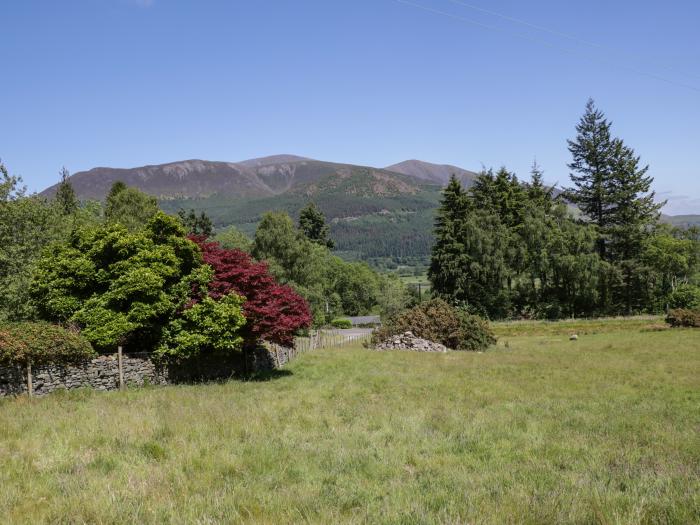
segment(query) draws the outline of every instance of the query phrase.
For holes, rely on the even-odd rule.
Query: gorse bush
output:
[[[404,312],[386,322],[382,327],[373,333],[372,343],[377,344],[394,335],[409,331],[417,336],[431,341],[438,342],[454,350],[480,351],[497,342],[487,322],[480,318],[457,309],[440,299],[432,299]]]
[[[684,309],[680,308],[678,309],[670,310],[665,320],[669,324],[673,327],[689,327],[700,328],[700,309]]]
[[[95,352],[89,342],[79,334],[55,325],[44,323],[19,322],[0,325],[0,363],[5,365],[14,364],[24,365],[28,363],[37,364],[60,363],[73,363],[87,360],[95,356]]]

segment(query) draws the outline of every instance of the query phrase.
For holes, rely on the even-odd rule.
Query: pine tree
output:
[[[70,175],[67,169],[63,167],[60,172],[61,180],[58,187],[55,198],[60,210],[63,215],[70,215],[76,212],[79,206],[79,203],[72,185],[69,179]]]
[[[300,212],[299,223],[299,228],[308,239],[322,246],[332,249],[334,248],[334,243],[330,236],[330,229],[326,222],[324,215],[313,202],[309,202]]]
[[[611,188],[613,176],[613,161],[615,142],[611,136],[611,123],[607,121],[603,113],[596,108],[593,100],[589,98],[584,114],[576,127],[577,135],[575,140],[568,140],[568,147],[573,159],[568,166],[572,171],[570,176],[575,187],[567,189],[567,198],[577,206],[589,220],[598,226],[600,234],[597,244],[598,253],[602,258],[606,258],[606,235],[611,222],[610,217],[614,210]]]

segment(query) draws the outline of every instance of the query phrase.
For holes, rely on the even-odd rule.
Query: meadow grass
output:
[[[617,330],[582,337],[574,342],[552,333],[513,337],[484,353],[449,353],[377,352],[354,346],[320,350],[303,355],[269,380],[150,388],[105,394],[85,390],[65,392],[38,399],[17,398],[0,401],[0,514],[3,523],[558,523],[700,523],[700,332],[687,330],[658,331]]]

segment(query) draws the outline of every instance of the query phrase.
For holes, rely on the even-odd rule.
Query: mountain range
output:
[[[423,185],[444,185],[453,173],[468,186],[477,174],[455,166],[434,164],[416,160],[409,160],[384,168],[378,168],[322,161],[291,155],[275,155],[238,162],[218,162],[195,159],[163,164],[124,169],[104,167],[99,167],[73,174],[70,179],[79,199],[103,199],[114,182],[121,181],[130,186],[136,187],[162,200],[207,198],[218,195],[252,198],[268,197],[290,193],[300,193],[312,196],[322,189],[341,188],[356,194],[364,193],[377,196],[400,194],[416,194]],[[58,184],[43,190],[42,195],[50,196],[55,192]]]
[[[470,186],[477,174],[472,171],[451,165],[408,160],[382,168],[323,161],[292,155],[275,155],[236,162],[219,162],[196,159],[134,168],[99,167],[71,175],[70,180],[79,198],[103,200],[114,182],[121,181],[158,198],[163,209],[175,213],[181,208],[207,212],[218,228],[234,225],[246,233],[252,234],[263,213],[270,210],[284,210],[294,217],[307,202],[315,201],[331,223],[331,232],[340,254],[351,259],[399,259],[410,264],[424,262],[430,252],[435,208],[438,204],[441,190],[453,173],[466,186]],[[700,216],[682,216],[681,225],[700,224]],[[54,194],[58,184],[44,190],[41,195],[49,197]],[[663,217],[668,222],[675,222],[674,217]]]

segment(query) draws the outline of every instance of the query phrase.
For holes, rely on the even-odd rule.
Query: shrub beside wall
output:
[[[0,325],[0,364],[9,365],[21,365],[25,366],[29,363],[36,365],[53,363],[58,364],[76,363],[88,360],[96,356],[95,352],[89,342],[79,334],[55,325],[43,323],[20,322]]]

